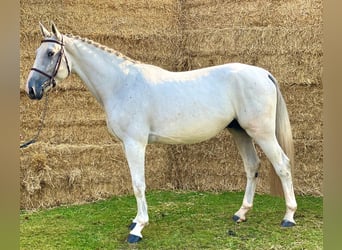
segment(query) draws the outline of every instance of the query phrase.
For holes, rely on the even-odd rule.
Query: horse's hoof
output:
[[[240,217],[236,215],[235,214],[232,218],[234,222],[240,222]]]
[[[287,220],[282,220],[281,225],[281,227],[287,227],[285,228],[290,227],[296,226],[295,225],[295,223]]]
[[[129,227],[128,227],[130,231],[133,230],[136,225],[136,223],[134,222],[132,222]]]
[[[247,220],[245,218],[244,220],[239,217],[240,216],[234,215],[232,218],[233,221],[237,223],[244,222]]]
[[[131,243],[136,243],[142,240],[142,237],[131,234],[129,234],[127,241],[127,242],[133,244]]]

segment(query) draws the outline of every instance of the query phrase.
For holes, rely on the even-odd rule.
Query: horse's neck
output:
[[[112,97],[123,82],[125,77],[127,77],[127,70],[133,63],[113,53],[108,52],[94,44],[86,42],[76,38],[72,38],[72,44],[67,48],[72,61],[72,71],[76,73],[83,81],[102,106],[103,106],[110,95]]]

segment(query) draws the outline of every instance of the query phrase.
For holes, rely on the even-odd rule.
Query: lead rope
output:
[[[38,130],[35,136],[30,140],[20,145],[20,148],[24,148],[30,145],[31,144],[36,142],[41,132],[44,125],[44,122],[46,115],[48,107],[48,93],[46,93],[45,99],[44,106],[40,120]]]

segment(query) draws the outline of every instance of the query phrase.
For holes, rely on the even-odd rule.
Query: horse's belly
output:
[[[179,135],[168,135],[170,136],[165,135],[151,134],[149,136],[149,143],[154,143],[173,144],[189,144],[198,143],[209,139],[216,135],[217,134],[206,136],[200,135],[202,136],[191,137]]]
[[[187,126],[186,125],[182,126],[176,126],[162,129],[153,131],[152,130],[149,136],[149,143],[154,143],[177,144],[189,144],[201,142],[210,139],[216,135],[226,127],[229,123],[229,121],[223,121],[218,123],[214,124],[210,122],[204,122],[193,125]]]

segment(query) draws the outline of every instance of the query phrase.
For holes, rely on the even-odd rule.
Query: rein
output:
[[[69,76],[71,71],[70,70],[69,64],[66,56],[64,52],[64,49],[63,36],[61,41],[59,41],[51,39],[45,39],[41,41],[41,43],[48,42],[56,43],[60,45],[61,47],[57,61],[52,75],[47,74],[47,73],[36,68],[31,68],[31,70],[35,71],[49,78],[49,81],[45,82],[42,87],[45,89],[50,86],[55,87],[56,85],[55,79],[54,79],[58,72],[59,68],[61,64],[62,58],[64,56],[67,67],[68,72],[68,76]]]
[[[32,139],[20,145],[20,148],[24,148],[30,145],[31,144],[36,142],[41,132],[44,125],[44,121],[48,107],[48,94],[46,94],[44,106],[40,120],[40,121],[37,133],[36,134]]]

